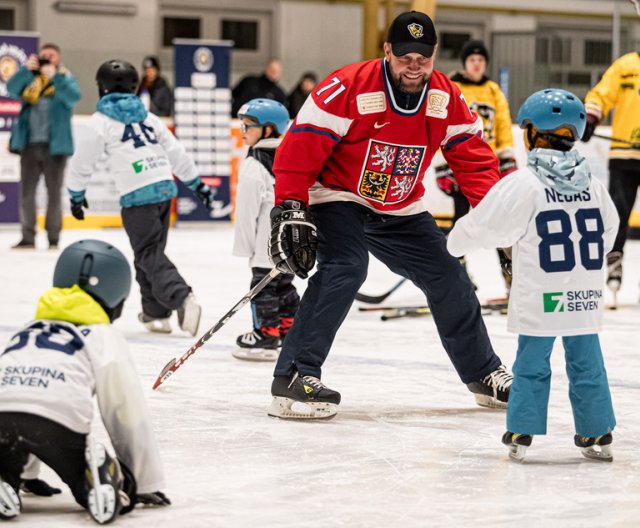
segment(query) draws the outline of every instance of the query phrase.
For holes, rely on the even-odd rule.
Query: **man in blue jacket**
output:
[[[22,99],[22,105],[18,120],[13,129],[10,142],[10,151],[21,155],[20,218],[23,238],[12,248],[17,249],[31,249],[35,248],[36,218],[35,193],[40,176],[44,174],[48,197],[45,225],[50,249],[57,249],[62,223],[61,191],[67,158],[74,153],[71,124],[72,108],[81,96],[77,81],[61,63],[60,47],[50,43],[42,46],[38,55],[31,54],[26,62],[6,84],[9,96]]]

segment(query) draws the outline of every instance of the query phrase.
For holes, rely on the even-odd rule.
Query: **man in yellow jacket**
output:
[[[622,278],[622,265],[623,251],[627,236],[629,218],[635,201],[640,180],[640,53],[632,52],[617,59],[606,71],[599,82],[585,97],[585,106],[587,114],[587,124],[582,140],[589,141],[597,125],[615,108],[612,125],[612,134],[613,138],[609,155],[609,191],[620,217],[620,227],[611,252],[607,256],[608,273],[607,284],[615,293],[619,290]]]
[[[483,122],[483,137],[498,157],[501,178],[517,169],[511,125],[511,117],[508,103],[498,84],[491,80],[485,75],[489,60],[489,53],[484,43],[478,40],[471,40],[463,45],[460,56],[464,69],[449,77],[460,89],[470,109],[479,115]],[[449,167],[445,164],[435,168],[437,184],[442,191],[453,198],[454,206],[453,225],[460,218],[469,212],[469,202],[460,190]],[[510,285],[510,277],[505,274],[505,280],[508,289]],[[463,256],[460,261],[466,268],[466,263]]]

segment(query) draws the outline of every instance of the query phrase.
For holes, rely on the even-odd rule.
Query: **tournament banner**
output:
[[[229,220],[231,212],[230,182],[232,154],[230,69],[232,42],[192,39],[174,39],[175,88],[174,95],[175,101],[174,116],[175,134],[196,163],[202,180],[210,186],[214,194],[213,210],[209,212],[192,193],[182,183],[178,182],[179,192],[177,203],[179,220]]]
[[[14,32],[0,32],[0,223],[13,222],[19,222],[19,193],[20,165],[19,156],[10,154],[8,149],[11,130],[21,108],[21,101],[8,97],[6,85],[8,81],[19,68],[25,64],[29,55],[38,52],[38,40],[40,36],[36,33]]]

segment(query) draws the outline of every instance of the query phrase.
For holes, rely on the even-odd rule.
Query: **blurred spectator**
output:
[[[243,104],[253,99],[259,98],[263,98],[275,100],[284,105],[287,105],[287,98],[284,91],[278,84],[282,74],[282,63],[277,59],[271,59],[267,64],[262,74],[258,76],[254,75],[244,76],[232,90],[232,117],[237,117],[238,111]]]
[[[40,175],[44,175],[48,195],[45,225],[50,249],[57,249],[62,223],[61,191],[67,158],[74,152],[71,126],[72,108],[81,96],[77,81],[62,64],[60,49],[57,45],[49,43],[42,46],[38,55],[30,55],[26,63],[7,82],[7,90],[10,96],[21,99],[22,105],[18,119],[12,131],[10,142],[10,151],[21,155],[20,215],[22,238],[13,249],[33,249],[35,245],[36,223],[36,190]]]
[[[296,116],[309,95],[317,83],[317,77],[315,73],[311,72],[305,72],[300,79],[296,86],[288,96],[288,100],[289,112],[292,119]]]
[[[158,58],[154,56],[146,56],[142,62],[143,76],[137,94],[142,99],[146,106],[148,100],[148,110],[159,116],[171,116],[173,112],[173,100],[171,88],[167,82],[160,74],[161,67]]]

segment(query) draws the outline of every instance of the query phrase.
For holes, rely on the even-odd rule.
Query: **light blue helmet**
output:
[[[579,98],[571,92],[561,89],[550,88],[536,92],[528,97],[522,105],[518,113],[517,120],[520,127],[524,129],[528,124],[532,124],[541,133],[552,133],[560,128],[565,127],[571,130],[576,141],[582,137],[586,124],[586,112],[583,104]]]
[[[289,114],[285,106],[274,100],[262,98],[257,98],[249,101],[242,106],[238,112],[238,117],[249,117],[255,119],[261,126],[272,125],[275,129],[280,136],[285,133],[287,129],[289,118]]]

